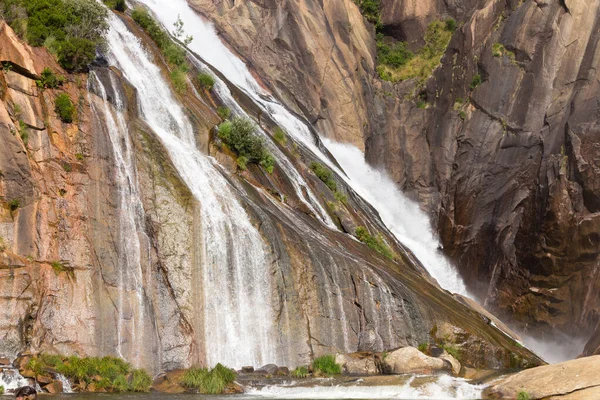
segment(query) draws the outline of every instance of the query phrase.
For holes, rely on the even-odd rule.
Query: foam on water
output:
[[[485,385],[471,385],[467,381],[445,375],[441,375],[433,382],[418,385],[414,385],[415,377],[411,377],[404,385],[384,386],[362,386],[358,385],[348,386],[335,385],[329,386],[296,387],[282,386],[267,386],[261,389],[251,389],[245,394],[258,397],[289,399],[445,399],[449,398],[456,399],[479,399]]]
[[[13,390],[23,386],[30,386],[29,380],[25,378],[20,374],[18,370],[14,369],[4,369],[0,374],[0,386],[4,387],[5,391]]]

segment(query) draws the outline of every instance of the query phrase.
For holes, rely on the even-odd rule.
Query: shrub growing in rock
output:
[[[199,73],[198,76],[198,80],[200,84],[203,88],[207,90],[211,90],[215,84],[215,80],[212,75],[211,75],[207,73]]]
[[[336,182],[333,177],[333,173],[327,168],[319,162],[311,162],[309,167],[315,174],[330,190],[334,192],[337,190],[337,186]]]
[[[266,148],[262,139],[255,134],[256,128],[255,124],[249,119],[241,117],[235,117],[230,121],[226,121],[220,124],[218,128],[218,135],[221,139],[226,144],[240,157],[244,157],[243,163],[244,167],[246,163],[257,163],[264,167],[271,174],[274,166],[274,158]]]
[[[107,7],[120,12],[125,12],[127,8],[125,0],[103,0]]]
[[[374,250],[386,257],[393,260],[395,256],[393,252],[385,243],[382,236],[375,237],[370,234],[366,228],[361,226],[356,228],[355,233],[358,240],[364,243],[369,247]]]
[[[531,398],[528,392],[524,390],[522,390],[518,392],[517,396],[517,400],[530,400]]]
[[[341,374],[341,366],[335,362],[335,355],[325,355],[314,359],[312,366],[313,366],[313,373],[317,375],[337,375]]]
[[[46,67],[42,72],[40,76],[40,79],[36,81],[36,85],[41,88],[56,88],[63,85],[65,80],[64,76],[60,75],[56,75],[50,68]]]
[[[305,378],[309,376],[309,372],[307,367],[305,366],[299,366],[291,372],[292,377],[297,378]]]
[[[473,78],[471,83],[470,85],[470,89],[473,90],[479,86],[482,82],[482,78],[480,74],[476,74]]]
[[[217,108],[217,113],[222,120],[225,120],[229,118],[231,114],[231,110],[227,107],[223,106],[221,106]]]
[[[204,394],[219,394],[223,393],[226,387],[230,384],[234,382],[236,375],[233,371],[219,363],[212,369],[194,367],[187,370],[180,381],[181,385],[188,388],[195,389]]]
[[[282,145],[285,145],[287,142],[287,136],[284,130],[278,127],[274,129],[274,136],[273,134],[274,139]]]
[[[57,96],[55,102],[55,110],[58,116],[62,121],[66,123],[70,123],[73,121],[73,117],[75,113],[75,107],[67,94],[64,93]]]

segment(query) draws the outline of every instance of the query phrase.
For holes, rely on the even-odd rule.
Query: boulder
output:
[[[256,372],[261,373],[272,375],[274,375],[276,374],[278,370],[278,366],[274,364],[267,364],[258,369]]]
[[[441,359],[446,361],[450,363],[453,375],[457,376],[460,374],[461,368],[461,363],[454,357],[445,351],[438,357]]]
[[[289,368],[285,367],[279,367],[276,372],[276,375],[279,376],[286,376],[290,374],[290,372]]]
[[[62,393],[64,389],[63,390],[63,385],[61,381],[55,380],[43,387],[44,390],[51,394]]]
[[[10,366],[11,364],[10,360],[8,358],[4,357],[0,357],[0,366]]]
[[[399,374],[430,374],[442,372],[452,372],[452,366],[448,361],[440,358],[430,357],[413,347],[404,347],[389,353],[383,360],[384,371],[388,373]]]
[[[244,373],[250,373],[254,372],[254,367],[252,366],[244,366],[241,368],[241,372]]]
[[[175,370],[167,373],[162,374],[155,378],[152,385],[152,390],[163,393],[170,393],[174,394],[183,393],[187,390],[182,387],[179,383],[181,379],[185,373],[185,370]]]
[[[378,367],[373,354],[369,353],[354,353],[350,354],[337,354],[335,362],[340,365],[345,373],[363,375],[375,375],[381,372]]]
[[[567,396],[580,396],[585,392],[600,388],[600,355],[567,361],[562,363],[542,366],[525,370],[498,381],[484,390],[484,398],[499,399],[514,399],[521,390],[526,391],[532,399],[551,398],[570,398],[574,399],[581,398],[598,398],[593,396],[589,397],[563,397]]]

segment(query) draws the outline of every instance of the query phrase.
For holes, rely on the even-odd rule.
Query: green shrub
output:
[[[181,68],[177,67],[172,70],[171,75],[171,80],[176,91],[176,92],[181,94],[185,92],[188,86],[187,81],[187,73]]]
[[[247,157],[243,156],[239,156],[237,159],[237,163],[239,168],[242,170],[246,170],[248,161]]]
[[[120,12],[125,12],[127,8],[125,0],[103,0],[107,7]]]
[[[221,139],[226,144],[240,157],[245,157],[244,164],[249,163],[257,163],[264,167],[270,173],[272,173],[275,161],[273,157],[265,146],[263,140],[255,134],[256,126],[251,120],[241,117],[234,117],[231,121],[227,120],[220,124],[218,128],[218,135]]]
[[[355,234],[358,240],[364,243],[369,247],[374,250],[386,257],[393,260],[395,256],[392,250],[385,243],[382,236],[380,235],[377,237],[372,236],[367,230],[366,228],[361,226],[356,228]]]
[[[458,348],[453,344],[452,343],[448,343],[441,346],[446,352],[456,359],[460,361],[460,352]]]
[[[403,42],[396,43],[393,48],[385,44],[382,35],[378,35],[377,45],[378,51],[378,64],[377,71],[382,79],[394,82],[401,81],[418,77],[419,83],[424,83],[431,75],[434,70],[438,66],[452,36],[456,23],[445,21],[435,21],[429,24],[425,36],[425,44],[415,55],[410,51]]]
[[[27,125],[21,120],[19,120],[19,133],[22,140],[25,145],[27,145],[28,144],[29,130],[27,127]]]
[[[341,202],[345,204],[347,203],[347,196],[343,193],[340,191],[336,190],[334,193],[334,197],[336,200]]]
[[[287,136],[284,130],[278,127],[274,129],[274,139],[282,145],[285,145],[287,142]]]
[[[59,64],[69,70],[85,70],[90,62],[94,60],[96,49],[102,48],[105,42],[104,35],[109,27],[107,20],[108,12],[104,7],[95,1],[83,0],[3,0],[0,4],[0,10],[8,22],[22,38],[26,39],[31,46],[48,46],[49,50],[58,56]]]
[[[212,75],[211,75],[207,73],[199,73],[198,76],[198,80],[200,84],[203,88],[207,90],[211,90],[215,84],[215,80]]]
[[[467,116],[466,112],[461,110],[458,114],[460,119],[464,121],[465,120]]]
[[[528,392],[524,390],[522,390],[518,392],[517,396],[517,400],[530,400],[531,398]]]
[[[4,386],[0,385],[0,395],[3,395],[5,391],[5,390]]]
[[[59,75],[55,75],[53,71],[47,67],[42,71],[40,79],[36,81],[36,85],[41,88],[56,88],[63,85],[65,80],[64,76]]]
[[[75,113],[75,107],[67,94],[64,93],[57,96],[55,101],[56,107],[55,105],[55,110],[58,116],[62,121],[66,123],[70,123],[73,121],[73,117]]]
[[[494,57],[499,57],[508,56],[511,61],[511,62],[515,63],[515,59],[516,57],[514,52],[508,50],[500,43],[495,43],[492,47],[492,53]]]
[[[186,53],[184,49],[173,41],[167,32],[153,19],[145,8],[139,6],[134,8],[131,15],[132,19],[145,30],[161,50],[163,54],[169,63],[180,68],[186,73],[189,69],[186,59]]]
[[[482,82],[482,78],[480,74],[476,74],[473,78],[471,83],[470,85],[470,89],[473,90],[479,86]]]
[[[180,381],[181,385],[188,388],[197,389],[200,393],[207,394],[221,394],[229,384],[233,383],[236,376],[234,372],[220,364],[218,364],[211,370],[204,368],[194,367],[187,370]]]
[[[291,372],[292,377],[297,378],[305,378],[309,376],[308,368],[305,366],[299,366]]]
[[[341,374],[341,366],[335,363],[335,355],[325,355],[314,359],[312,366],[313,366],[313,372],[318,375],[337,375]]]
[[[427,352],[429,348],[429,344],[427,343],[422,343],[418,345],[418,350],[425,354],[427,354]]]
[[[446,26],[446,30],[450,32],[454,32],[456,30],[457,26],[457,24],[455,20],[451,18],[450,18],[445,21]]]
[[[229,118],[231,114],[231,110],[227,107],[223,106],[221,106],[217,108],[217,113],[222,120],[225,120]]]
[[[85,157],[82,153],[76,153],[75,156],[77,160],[82,161],[86,158]]]
[[[370,22],[375,23],[379,27],[381,23],[380,20],[380,0],[354,0],[359,7],[361,12],[366,19]]]
[[[333,173],[327,168],[319,162],[311,162],[309,167],[315,174],[332,192],[336,192],[337,188],[337,184],[333,177]]]

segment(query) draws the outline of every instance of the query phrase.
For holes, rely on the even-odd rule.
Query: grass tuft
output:
[[[223,393],[226,387],[230,384],[234,382],[236,375],[232,370],[218,363],[213,369],[202,368],[198,367],[193,367],[187,370],[181,379],[180,383],[185,387],[195,389],[204,394],[219,394]]]
[[[335,362],[335,355],[325,355],[314,359],[312,366],[313,366],[313,372],[317,375],[337,375],[341,374],[341,366]]]
[[[307,367],[305,366],[299,366],[291,372],[292,377],[297,378],[305,378],[309,376],[309,372]]]
[[[386,257],[392,260],[395,258],[395,254],[384,241],[383,237],[380,235],[377,237],[372,236],[365,227],[360,226],[356,228],[355,233],[357,239],[364,243],[369,247],[374,250]]]

